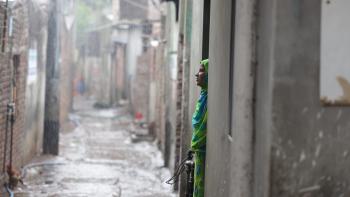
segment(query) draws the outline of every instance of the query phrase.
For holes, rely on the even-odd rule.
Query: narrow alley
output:
[[[142,135],[142,130],[133,123],[132,118],[124,107],[109,109],[93,109],[93,102],[84,100],[78,104],[74,114],[71,114],[71,122],[75,125],[71,131],[61,131],[60,155],[56,157],[44,156],[36,158],[24,168],[24,181],[25,185],[20,187],[14,191],[16,197],[88,197],[92,196],[101,197],[135,197],[139,196],[148,197],[172,197],[171,187],[165,184],[165,179],[169,177],[170,173],[167,169],[163,168],[163,161],[161,153],[153,142],[149,140],[143,141],[143,139],[137,140],[131,136]]]
[[[350,0],[0,0],[0,197],[350,197],[350,65]]]

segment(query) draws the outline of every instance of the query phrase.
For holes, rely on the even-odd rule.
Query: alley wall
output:
[[[24,144],[23,152],[24,156],[23,158],[24,162],[30,161],[33,156],[41,152],[43,140],[43,123],[44,115],[45,95],[46,57],[47,35],[47,12],[42,6],[34,2],[30,2],[27,4],[28,8],[28,19],[30,23],[29,29],[28,58],[23,60],[27,64],[28,70],[26,84],[25,101],[26,99],[25,108],[25,121]]]
[[[256,64],[255,55],[256,27],[255,23],[256,19],[255,11],[256,5],[256,1],[252,0],[239,0],[230,2],[221,0],[211,2],[210,19],[209,62],[208,117],[207,148],[205,190],[206,196],[251,196],[252,170],[253,163],[254,121],[254,98],[255,70]]]
[[[258,197],[321,196],[329,197],[338,196],[348,196],[349,172],[349,133],[349,109],[344,106],[323,106],[320,100],[320,69],[321,1],[277,1],[273,0],[263,1],[235,1],[235,7],[224,0],[212,1],[210,41],[209,92],[208,108],[209,112],[207,142],[206,185],[206,196],[254,196]]]
[[[232,196],[229,191],[232,186],[232,183],[230,175],[233,166],[227,164],[231,164],[232,150],[232,138],[229,134],[231,122],[228,117],[230,113],[229,104],[230,75],[231,35],[231,4],[223,0],[213,1],[211,7],[210,47],[209,62],[208,106],[207,145],[206,170],[205,188],[206,196],[219,196],[217,197]]]
[[[350,162],[348,154],[350,136],[348,131],[350,127],[348,119],[350,112],[347,107],[326,107],[321,105],[319,97],[320,54],[321,12],[321,1],[314,0],[308,1],[276,1],[266,1],[266,5],[273,5],[273,15],[267,14],[267,10],[262,9],[263,17],[260,25],[263,38],[267,38],[268,42],[262,42],[260,50],[269,48],[271,52],[261,52],[270,57],[261,64],[262,69],[267,68],[270,72],[270,79],[265,75],[261,75],[259,89],[269,89],[270,96],[259,92],[257,96],[265,100],[269,97],[272,107],[267,112],[262,110],[258,112],[257,116],[261,116],[263,112],[271,122],[258,132],[266,132],[270,140],[261,139],[260,145],[264,146],[264,142],[270,144],[270,149],[264,148],[262,154],[270,156],[270,161],[263,160],[269,163],[271,171],[262,181],[270,180],[271,191],[269,195],[264,192],[264,196],[291,196],[302,195],[331,197],[336,196],[348,196],[350,193],[348,189],[349,179],[349,167]],[[271,18],[274,22],[272,28],[263,27]],[[261,125],[263,120],[259,120],[257,124],[257,128]]]
[[[38,36],[43,32],[38,31],[36,36],[33,33],[33,27],[29,27],[29,22],[33,20],[39,15],[43,14],[38,5],[30,1],[17,1],[11,5],[11,11],[7,15],[13,17],[13,23],[12,30],[7,34],[2,45],[4,45],[4,52],[1,52],[0,80],[1,90],[0,98],[1,102],[0,113],[0,139],[1,165],[10,163],[10,154],[12,151],[13,163],[14,167],[18,169],[34,155],[38,149],[38,137],[42,131],[40,128],[39,121],[36,125],[35,121],[40,119],[40,115],[31,117],[43,108],[33,101],[38,97],[42,96],[42,92],[40,92],[40,86],[32,85],[28,85],[28,64],[30,56],[29,49],[35,47],[39,50],[37,54],[37,58],[38,65],[31,71],[35,70],[36,80],[40,80],[40,73],[42,73],[43,63],[44,62],[42,53],[45,42],[45,35],[42,40],[36,39],[36,44],[29,42],[29,39]],[[13,146],[11,149],[11,135],[10,126],[12,124],[8,124],[8,129],[6,132],[7,106],[11,101],[13,97],[16,107],[15,114],[15,121],[13,127]],[[36,24],[39,29],[44,27],[45,22],[38,20]],[[27,88],[31,90],[37,89],[29,94]],[[10,84],[15,81],[16,87]],[[2,17],[4,13],[3,7],[1,13]],[[0,23],[4,23],[4,18],[2,18]],[[5,150],[5,141],[6,143],[6,154],[4,154]],[[12,40],[9,35],[13,36]],[[35,123],[29,124],[30,121]],[[35,119],[28,119],[30,117]],[[13,91],[13,96],[11,94]]]

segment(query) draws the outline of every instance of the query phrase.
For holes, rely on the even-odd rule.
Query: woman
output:
[[[208,70],[209,60],[207,59],[202,61],[198,73],[194,76],[196,76],[196,81],[198,86],[201,87],[201,91],[199,99],[197,102],[196,107],[192,120],[193,130],[191,146],[192,150],[195,154],[195,161],[194,192],[193,197],[204,197],[204,188],[205,166],[206,142],[207,120],[207,107],[208,85]]]

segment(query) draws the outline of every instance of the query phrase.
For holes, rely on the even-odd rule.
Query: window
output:
[[[350,62],[350,20],[346,20],[350,18],[350,1],[344,0],[334,1],[336,0],[322,0],[321,30],[321,39],[320,82],[320,99],[322,104],[327,105],[350,105],[350,70],[349,66]]]

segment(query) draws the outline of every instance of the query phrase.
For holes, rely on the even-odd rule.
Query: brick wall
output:
[[[24,1],[18,0],[15,4],[12,11],[13,19],[13,47],[11,47],[10,40],[6,36],[6,41],[1,43],[5,45],[5,51],[0,53],[0,159],[1,171],[5,160],[3,156],[4,154],[4,146],[5,142],[7,105],[11,100],[11,89],[16,93],[16,97],[15,101],[16,105],[16,120],[13,127],[13,147],[12,151],[13,155],[13,165],[18,168],[22,165],[22,148],[24,124],[25,95],[26,80],[27,72],[27,51],[28,29],[27,10]],[[8,133],[7,144],[6,163],[9,163],[10,149],[10,130]],[[12,71],[15,71],[16,89],[11,88]],[[19,62],[18,67],[14,70],[13,60],[13,55],[17,55]],[[4,9],[0,9],[0,15],[4,16]],[[3,26],[4,18],[2,17],[0,21],[2,28]]]

